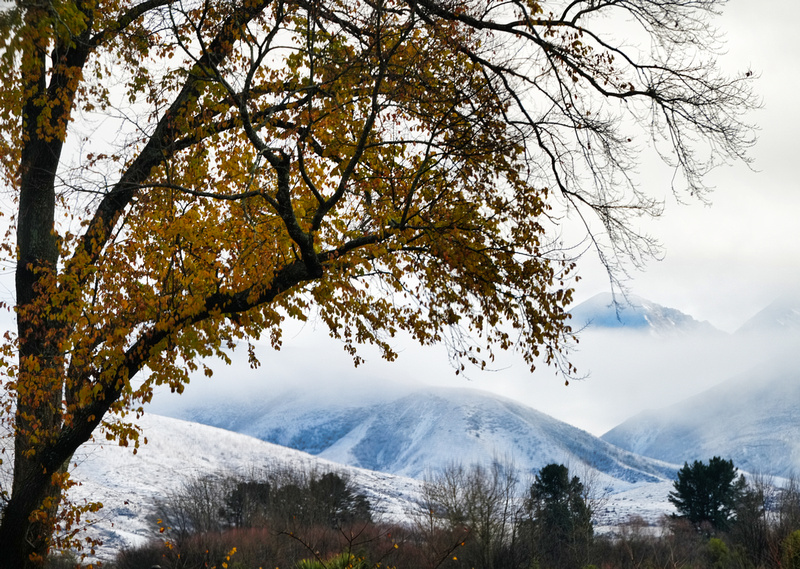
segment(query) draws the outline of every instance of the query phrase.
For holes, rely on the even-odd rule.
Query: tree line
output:
[[[688,463],[679,471],[669,498],[677,510],[653,526],[637,516],[625,521],[613,533],[596,535],[593,522],[605,499],[588,473],[581,479],[562,464],[548,464],[526,483],[513,466],[497,463],[467,467],[456,464],[425,480],[418,503],[404,523],[390,522],[374,515],[374,505],[344,474],[336,473],[277,471],[246,477],[206,477],[193,480],[155,505],[152,519],[161,529],[160,539],[119,553],[111,569],[135,569],[159,564],[163,569],[229,567],[244,569],[263,567],[314,569],[393,567],[397,569],[473,568],[492,569],[800,569],[800,486],[794,479],[779,487],[766,477],[744,478],[729,460],[718,458]]]

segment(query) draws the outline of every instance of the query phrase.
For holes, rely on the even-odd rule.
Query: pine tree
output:
[[[528,523],[535,556],[540,563],[547,567],[580,567],[586,564],[586,555],[593,536],[592,515],[591,508],[586,498],[583,484],[577,476],[570,478],[568,468],[560,464],[549,464],[541,469],[531,486],[527,506],[531,518]]]
[[[737,470],[732,461],[714,456],[706,464],[701,461],[694,461],[690,466],[687,462],[677,473],[677,479],[674,483],[675,491],[669,493],[669,501],[675,505],[679,516],[687,519],[697,527],[707,523],[715,529],[724,530],[728,528],[734,516],[735,507],[745,487],[745,480],[743,475],[737,476]]]

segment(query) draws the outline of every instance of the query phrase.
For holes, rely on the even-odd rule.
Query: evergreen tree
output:
[[[745,488],[745,478],[741,475],[737,476],[737,470],[732,461],[713,456],[706,464],[701,461],[695,461],[690,466],[687,462],[677,473],[677,479],[674,483],[675,491],[669,493],[669,501],[674,504],[680,517],[686,518],[697,527],[706,523],[719,530],[727,529],[734,517],[735,508]]]
[[[549,464],[540,470],[531,487],[526,507],[531,517],[526,524],[529,528],[534,557],[543,567],[563,568],[585,566],[589,546],[593,538],[592,512],[585,495],[584,486],[576,475],[570,478],[568,468],[559,464]]]

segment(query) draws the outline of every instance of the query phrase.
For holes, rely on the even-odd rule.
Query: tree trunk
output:
[[[59,486],[51,484],[51,476],[40,472],[34,473],[20,484],[15,480],[12,497],[4,510],[0,530],[0,569],[25,569],[41,567],[41,561],[46,557],[51,541],[52,526],[48,518],[31,521],[31,514],[39,509],[46,498],[51,498],[54,505],[47,514],[55,515],[60,498],[61,490]]]
[[[30,93],[25,104],[23,132],[26,139],[21,155],[17,228],[18,258],[16,272],[17,325],[19,356],[15,418],[14,475],[10,498],[2,514],[0,525],[0,569],[38,567],[51,546],[53,524],[61,498],[61,486],[52,476],[63,471],[65,460],[53,461],[52,449],[61,432],[64,367],[60,348],[63,326],[58,317],[59,308],[47,299],[54,290],[59,251],[54,225],[55,211],[55,180],[63,144],[62,137],[52,136],[53,130],[43,133],[39,119],[43,108],[39,95],[45,92],[45,56],[42,52],[39,56],[40,73],[38,83],[30,86]],[[52,117],[52,121],[67,121],[63,108]],[[50,123],[55,129],[62,128],[56,123]]]

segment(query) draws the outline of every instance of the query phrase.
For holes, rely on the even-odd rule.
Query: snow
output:
[[[785,354],[782,358],[762,364],[689,399],[663,409],[642,413],[603,435],[602,439],[629,451],[675,463],[697,460],[706,460],[714,456],[730,459],[742,470],[784,477],[800,472],[800,413],[796,407],[800,397],[800,357],[796,354]]]
[[[148,414],[138,420],[148,444],[141,445],[136,454],[129,448],[97,443],[86,445],[76,453],[73,478],[81,483],[70,491],[72,501],[93,500],[102,502],[104,506],[88,527],[88,534],[105,542],[96,553],[96,559],[111,560],[119,549],[139,545],[158,536],[156,520],[152,518],[152,506],[155,500],[166,497],[186,482],[205,475],[244,474],[261,467],[287,467],[346,473],[376,508],[378,516],[389,521],[407,520],[419,498],[422,481],[416,479],[347,466],[230,431],[177,419]],[[654,483],[644,482],[630,483],[603,474],[593,480],[599,491],[607,494],[602,512],[598,512],[598,532],[606,531],[633,516],[640,516],[654,526],[665,513],[672,511],[666,500],[672,482],[662,479]],[[491,440],[490,432],[499,425],[482,425],[476,432],[485,440]],[[569,467],[580,476],[587,476],[574,461]],[[462,394],[461,402],[472,398]],[[468,409],[474,413],[480,409],[473,406]]]
[[[736,335],[750,335],[767,332],[768,333],[777,331],[781,334],[790,334],[796,336],[800,333],[800,292],[793,295],[786,295],[774,301],[747,321],[736,331]]]
[[[487,463],[496,460],[511,462],[523,473],[529,474],[554,461],[597,472],[605,485],[621,488],[628,484],[661,480],[671,477],[676,469],[673,465],[645,459],[620,450],[583,431],[507,398],[474,389],[413,386],[381,392],[383,385],[370,392],[362,386],[346,395],[346,407],[322,388],[312,393],[291,393],[271,398],[267,395],[226,407],[226,413],[219,414],[219,402],[188,408],[176,408],[172,411],[180,418],[232,429],[275,443],[312,453],[335,462],[422,479],[431,470],[440,470],[451,464]],[[346,389],[332,387],[341,398]]]
[[[108,560],[122,548],[138,545],[158,535],[158,526],[150,513],[155,500],[165,497],[192,479],[207,475],[245,474],[256,468],[292,467],[298,469],[341,472],[347,474],[377,509],[378,515],[387,520],[404,520],[419,495],[420,481],[344,466],[300,452],[225,430],[176,419],[147,414],[138,421],[148,442],[140,447],[135,455],[131,448],[97,443],[86,445],[76,452],[72,477],[81,484],[70,491],[70,498],[76,503],[84,500],[99,501],[104,505],[88,529],[88,535],[100,538],[104,543],[96,558]]]
[[[724,334],[707,322],[701,322],[676,309],[666,307],[634,295],[614,297],[611,293],[600,293],[570,310],[573,327],[579,331],[585,327],[644,331],[657,336],[668,335],[701,333]]]
[[[611,494],[601,501],[601,506],[595,516],[595,532],[601,534],[616,533],[621,525],[632,521],[637,518],[642,518],[650,527],[659,525],[663,517],[675,513],[675,508],[668,500],[669,492],[674,490],[673,484],[670,480],[656,483],[642,485],[623,491]]]

